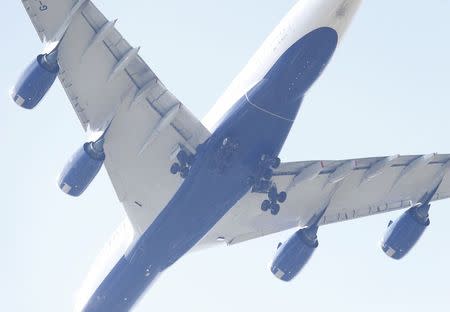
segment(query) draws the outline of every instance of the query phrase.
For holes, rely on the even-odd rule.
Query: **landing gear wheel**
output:
[[[277,201],[280,203],[284,203],[286,201],[287,197],[287,193],[285,192],[280,192],[277,197]]]
[[[189,163],[188,162],[189,157],[187,153],[185,151],[181,150],[177,155],[177,158],[181,165],[185,165]]]
[[[275,158],[274,159],[272,164],[272,168],[275,169],[279,168],[279,167],[281,164],[281,159],[277,157]]]
[[[187,162],[190,166],[191,165],[193,164],[195,160],[195,156],[191,154],[191,156],[190,154],[187,158]]]
[[[180,174],[181,178],[185,179],[188,175],[189,173],[189,168],[185,167],[186,168],[181,169]]]
[[[268,200],[264,200],[261,205],[261,210],[265,212],[269,210],[270,208],[271,210],[271,202]]]
[[[280,205],[276,203],[272,203],[270,208],[271,214],[275,216],[279,214],[280,210]]]
[[[276,187],[271,187],[268,193],[268,197],[271,202],[277,202],[278,198],[278,194],[277,189]]]
[[[171,173],[175,175],[176,174],[180,172],[181,170],[181,166],[177,163],[175,163],[171,166],[170,171]]]

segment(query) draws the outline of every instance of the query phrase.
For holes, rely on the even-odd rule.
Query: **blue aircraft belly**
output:
[[[170,202],[127,254],[116,265],[91,298],[83,311],[128,311],[160,273],[180,258],[200,241],[208,232],[251,188],[248,182],[250,177],[255,175],[260,157],[264,154],[275,156],[279,154],[298,112],[304,94],[311,85],[316,80],[334,52],[337,42],[337,33],[329,28],[319,28],[299,40],[282,56],[265,78],[237,102],[221,124],[207,141],[199,147],[195,161],[187,178]],[[220,164],[220,148],[225,138],[230,138],[239,146],[225,167]]]

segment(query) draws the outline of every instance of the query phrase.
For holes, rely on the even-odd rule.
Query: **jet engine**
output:
[[[63,170],[59,179],[59,186],[61,190],[69,195],[76,197],[80,196],[87,188],[96,176],[104,163],[105,155],[103,148],[103,138],[101,140],[84,144],[73,156]]]
[[[15,103],[24,108],[29,109],[33,109],[43,98],[53,84],[59,72],[59,67],[57,61],[57,50],[56,50],[48,54],[43,54],[38,56],[25,70],[20,77],[18,81],[11,91],[11,96]]]
[[[298,274],[310,259],[313,253],[318,246],[317,231],[319,227],[315,226],[310,228],[305,228],[300,230],[290,237],[289,241],[279,245],[277,253],[271,266],[271,270],[274,275],[281,280],[288,282],[298,275]]]
[[[419,205],[412,208],[407,211],[398,219],[394,222],[390,221],[387,231],[381,243],[382,250],[390,257],[397,260],[402,259],[414,246],[418,241],[430,223],[429,214],[430,204],[425,205]]]

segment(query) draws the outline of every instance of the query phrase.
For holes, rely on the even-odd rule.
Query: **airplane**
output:
[[[406,256],[430,225],[430,202],[450,197],[450,155],[438,154],[376,157],[344,160],[319,160],[282,163],[279,155],[307,92],[324,71],[361,4],[361,0],[305,0],[298,2],[276,28],[202,121],[196,118],[164,85],[139,55],[139,49],[130,45],[117,30],[115,20],[108,20],[90,0],[21,0],[44,46],[43,50],[25,70],[10,93],[14,102],[25,109],[33,109],[39,104],[58,77],[86,133],[86,143],[77,150],[62,171],[58,184],[63,192],[75,197],[82,195],[104,165],[119,199],[128,215],[99,255],[80,290],[75,311],[129,311],[164,271],[189,252],[222,244],[232,245],[289,229],[297,230],[286,242],[279,244],[270,269],[275,277],[286,282],[292,281],[301,271],[318,248],[318,230],[320,226],[402,209],[406,210],[400,218],[390,222],[380,246],[388,257],[399,260]]]

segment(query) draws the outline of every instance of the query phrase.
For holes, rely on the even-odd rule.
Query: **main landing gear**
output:
[[[278,168],[281,163],[280,159],[277,157],[272,157],[267,155],[263,155],[260,160],[258,167],[258,176],[255,178],[249,178],[250,185],[253,185],[252,192],[261,193],[267,193],[268,199],[264,200],[261,205],[261,210],[265,212],[270,211],[271,214],[275,216],[280,212],[280,203],[284,203],[287,198],[287,192],[278,192],[277,186],[272,182],[273,174],[273,170]]]
[[[173,164],[170,169],[170,171],[173,175],[180,174],[181,178],[185,179],[188,175],[191,167],[194,161],[194,156],[189,154],[186,151],[182,150],[176,155],[178,162],[173,163]]]
[[[273,186],[269,189],[268,194],[268,199],[264,200],[261,205],[261,210],[265,212],[270,210],[271,214],[274,215],[278,215],[278,214],[280,210],[280,203],[284,203],[285,202],[287,198],[287,193],[285,192],[280,192],[279,194],[276,186]]]

